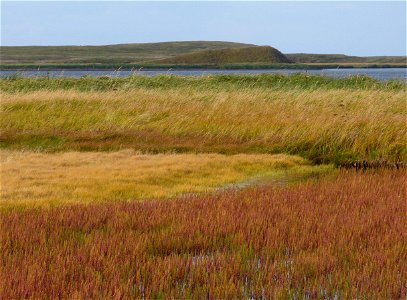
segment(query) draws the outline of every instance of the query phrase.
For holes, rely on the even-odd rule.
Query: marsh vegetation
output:
[[[406,294],[405,207],[406,119],[406,84],[399,81],[379,82],[367,77],[335,79],[297,74],[292,76],[277,75],[184,77],[171,76],[114,78],[20,78],[16,76],[0,80],[1,96],[0,142],[1,150],[0,249],[0,298],[284,298],[403,298]],[[361,163],[387,162],[386,166],[402,166],[397,170],[379,169],[360,172],[334,168]]]

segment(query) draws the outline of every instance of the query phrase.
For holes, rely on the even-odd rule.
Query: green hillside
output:
[[[345,55],[341,54],[314,54],[296,53],[294,54],[286,54],[287,57],[292,61],[296,63],[353,63],[374,64],[378,63],[381,64],[385,63],[394,64],[407,64],[407,56],[372,56],[368,57],[350,56]]]
[[[1,64],[41,64],[64,63],[68,64],[91,63],[136,63],[144,61],[151,61],[189,53],[196,51],[203,50],[243,47],[252,46],[251,44],[246,44],[229,42],[211,41],[189,41],[185,42],[174,42],[152,43],[130,44],[124,44],[100,46],[0,46],[1,60]]]
[[[217,65],[222,64],[245,63],[290,63],[289,59],[283,54],[275,48],[268,46],[254,46],[250,47],[221,49],[199,51],[189,54],[182,55],[157,61],[153,63],[172,64],[202,64]]]

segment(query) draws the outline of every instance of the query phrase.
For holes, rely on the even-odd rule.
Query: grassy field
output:
[[[0,128],[1,197],[0,202],[0,299],[41,298],[133,298],[156,299],[173,298],[294,299],[305,298],[400,299],[406,296],[407,268],[405,221],[406,169],[401,167],[406,164],[406,83],[398,81],[379,82],[367,77],[335,79],[297,74],[292,76],[274,75],[181,77],[171,76],[114,78],[21,78],[17,76],[1,79]],[[357,171],[334,168],[354,164],[366,167],[384,165],[399,168]]]
[[[4,79],[0,81],[2,90],[1,115],[1,148],[54,151],[117,150],[129,148],[148,153],[169,152],[186,153],[285,153],[302,156],[316,163],[332,163],[339,164],[355,160],[383,160],[391,162],[406,161],[406,149],[405,145],[406,127],[405,84],[398,82],[380,83],[367,78],[336,80],[298,75],[290,76],[212,76],[200,78],[180,78],[173,76],[150,77],[137,76],[133,78],[99,79],[92,78],[76,79]]]
[[[44,210],[0,213],[0,252],[2,256],[0,263],[0,297],[5,299],[14,298],[203,298],[273,298],[284,299],[315,298],[402,299],[406,294],[407,265],[405,217],[405,171],[382,171],[378,173],[342,173],[337,178],[287,188],[259,187],[246,190],[196,196],[168,201],[154,201],[66,207]]]

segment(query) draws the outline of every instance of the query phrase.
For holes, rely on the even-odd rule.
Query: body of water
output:
[[[78,78],[84,76],[93,76],[97,77],[102,76],[107,76],[124,77],[134,75],[134,74],[152,76],[165,74],[169,75],[192,76],[204,76],[218,74],[283,74],[304,73],[320,75],[336,78],[342,78],[354,75],[365,75],[380,80],[400,79],[401,80],[407,81],[407,68],[374,68],[370,69],[362,68],[355,68],[353,69],[330,69],[314,70],[274,69],[263,69],[249,70],[245,69],[227,70],[205,69],[193,70],[139,70],[135,71],[125,70],[116,71],[112,70],[55,70],[48,71],[42,70],[4,70],[0,71],[0,77],[4,77],[11,76],[15,74],[25,77],[36,77],[40,76],[61,77],[67,77]]]

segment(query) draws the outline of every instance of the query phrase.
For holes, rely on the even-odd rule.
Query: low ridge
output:
[[[350,56],[342,54],[318,54],[296,53],[292,53],[290,54],[285,54],[290,60],[296,63],[358,63],[369,63],[373,64],[375,63],[404,64],[404,66],[407,62],[407,56],[370,56],[366,57]]]
[[[144,43],[132,44],[123,44],[96,46],[0,46],[1,60],[1,64],[10,64],[33,63],[37,64],[58,63],[131,63],[164,59],[191,53],[198,51],[230,48],[249,47],[254,45],[248,44],[218,41],[180,41],[178,42]]]
[[[154,61],[154,63],[175,64],[202,64],[217,65],[222,64],[245,63],[289,63],[291,62],[285,55],[275,48],[268,46],[250,46],[252,47],[233,48],[209,50],[197,51],[193,53],[181,55],[175,57]]]

